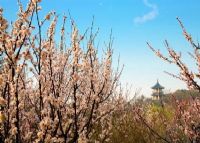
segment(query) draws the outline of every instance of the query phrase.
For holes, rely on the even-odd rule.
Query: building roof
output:
[[[160,84],[157,79],[157,83],[151,88],[154,89],[164,89],[164,87],[160,85]]]

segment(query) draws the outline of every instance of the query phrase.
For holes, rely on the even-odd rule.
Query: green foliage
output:
[[[177,106],[179,105],[178,101],[188,101],[192,92],[192,96],[197,96],[196,91],[186,91],[178,90],[173,94],[165,96],[166,97],[163,99],[164,105],[162,107],[159,101],[149,100],[143,100],[139,99],[135,102],[131,103],[127,103],[123,110],[118,111],[113,114],[111,136],[108,142],[111,143],[162,143],[167,142],[162,139],[158,137],[158,135],[170,142],[188,142],[189,140],[188,136],[184,132],[179,126],[179,117],[177,113],[179,110]],[[140,108],[142,113],[141,112],[142,119],[138,117],[137,113],[135,112],[134,108]]]

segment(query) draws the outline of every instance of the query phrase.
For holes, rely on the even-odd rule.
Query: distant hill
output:
[[[196,90],[188,90],[184,89],[180,89],[178,90],[174,91],[176,92],[168,93],[163,95],[162,102],[165,104],[170,104],[173,102],[171,101],[180,100],[185,100],[194,98],[199,96],[200,98],[200,93]],[[137,101],[141,103],[142,101],[148,103],[153,103],[159,105],[161,104],[161,101],[159,100],[152,100],[152,98],[143,98],[145,97],[138,99]]]
[[[200,94],[197,90],[193,90],[179,89],[181,90],[176,90],[175,92],[167,94],[166,93],[164,98],[175,97],[173,98],[180,99],[184,99],[196,97],[200,95]]]

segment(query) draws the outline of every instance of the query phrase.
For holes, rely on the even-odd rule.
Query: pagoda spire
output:
[[[153,99],[157,100],[161,98],[162,98],[163,94],[163,91],[161,91],[165,88],[161,85],[160,85],[159,81],[157,78],[157,83],[152,87],[153,91],[152,95],[153,97]]]

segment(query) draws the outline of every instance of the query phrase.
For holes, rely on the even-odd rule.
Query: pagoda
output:
[[[154,100],[160,100],[164,94],[163,95],[163,91],[164,87],[160,85],[159,81],[157,79],[157,83],[152,87],[153,91],[152,96]]]

